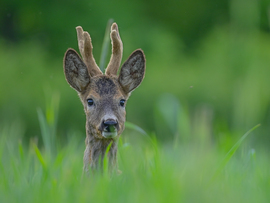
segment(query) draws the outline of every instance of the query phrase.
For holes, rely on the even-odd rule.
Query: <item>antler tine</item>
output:
[[[77,28],[76,26],[78,42],[80,52],[82,56],[83,60],[87,67],[89,73],[93,78],[93,76],[102,74],[101,70],[98,67],[96,63],[92,53],[92,49],[93,49],[90,36],[88,32],[84,31],[83,31],[82,27],[78,26]]]
[[[88,32],[84,31],[83,33],[84,37],[84,52],[85,58],[84,60],[88,68],[88,69],[90,76],[93,76],[103,74],[97,65],[93,56],[92,51],[92,45],[90,36]]]
[[[123,52],[123,46],[119,33],[118,27],[116,23],[113,23],[111,27],[111,34],[110,34],[112,46],[112,54],[110,60],[110,61],[106,70],[106,75],[117,75],[117,71],[118,71],[121,61]]]
[[[81,26],[77,26],[76,29],[77,33],[78,45],[81,55],[84,61],[85,58],[84,51],[84,41],[83,30]]]

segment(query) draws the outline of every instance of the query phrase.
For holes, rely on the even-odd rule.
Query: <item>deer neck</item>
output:
[[[107,155],[108,157],[108,161],[109,165],[108,166],[110,171],[115,169],[117,166],[117,144],[118,140],[116,139],[106,139],[98,138],[95,131],[90,126],[86,125],[86,137],[85,141],[86,147],[84,154],[84,171],[88,172],[90,166],[91,170],[95,170],[99,169],[103,170],[103,160],[106,153],[107,147],[111,144],[110,148]]]

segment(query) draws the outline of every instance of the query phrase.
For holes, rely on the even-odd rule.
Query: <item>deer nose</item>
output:
[[[109,119],[103,122],[104,130],[104,131],[111,132],[115,132],[117,129],[118,122],[112,119]]]

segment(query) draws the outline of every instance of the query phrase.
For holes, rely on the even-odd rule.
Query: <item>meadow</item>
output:
[[[163,1],[126,1],[122,0],[110,2],[82,0],[75,3],[67,0],[64,7],[62,2],[43,0],[37,2],[2,0],[0,9],[0,202],[208,202],[270,202],[270,164],[269,160],[270,104],[269,78],[270,74],[270,40],[269,1],[223,0]],[[75,27],[80,25],[91,34],[93,45],[93,53],[98,65],[105,64],[109,60],[110,50],[109,34],[104,34],[107,21],[113,17],[117,23],[124,46],[123,61],[137,48],[142,48],[146,56],[146,75],[141,85],[131,96],[127,103],[127,117],[126,128],[119,141],[118,163],[121,174],[107,174],[107,159],[104,160],[103,173],[97,172],[83,175],[83,155],[85,147],[85,117],[82,106],[74,90],[70,88],[65,79],[63,71],[63,57],[67,48],[71,47],[78,50]],[[107,50],[101,47],[107,43]]]
[[[42,145],[40,145],[37,138],[30,139],[29,143],[24,144],[22,138],[22,125],[17,121],[1,127],[0,132],[0,155],[1,159],[0,166],[0,202],[115,202],[269,202],[270,168],[268,152],[262,149],[256,150],[246,144],[261,125],[255,126],[244,134],[227,152],[212,142],[185,141],[179,142],[182,138],[176,134],[173,142],[162,143],[158,141],[155,134],[146,134],[140,127],[128,122],[126,126],[126,131],[119,141],[118,164],[122,173],[108,174],[107,161],[105,157],[103,173],[97,172],[84,175],[82,169],[82,157],[84,149],[84,142],[81,136],[74,132],[67,135],[64,144],[58,140],[56,135],[57,123],[57,111],[56,102],[52,102],[54,108],[46,109],[47,115],[42,110],[38,109],[38,116],[41,129]]]

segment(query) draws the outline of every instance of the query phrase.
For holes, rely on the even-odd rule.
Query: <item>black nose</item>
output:
[[[110,119],[107,120],[103,122],[104,130],[104,131],[111,132],[115,132],[117,128],[118,122],[114,120]]]

